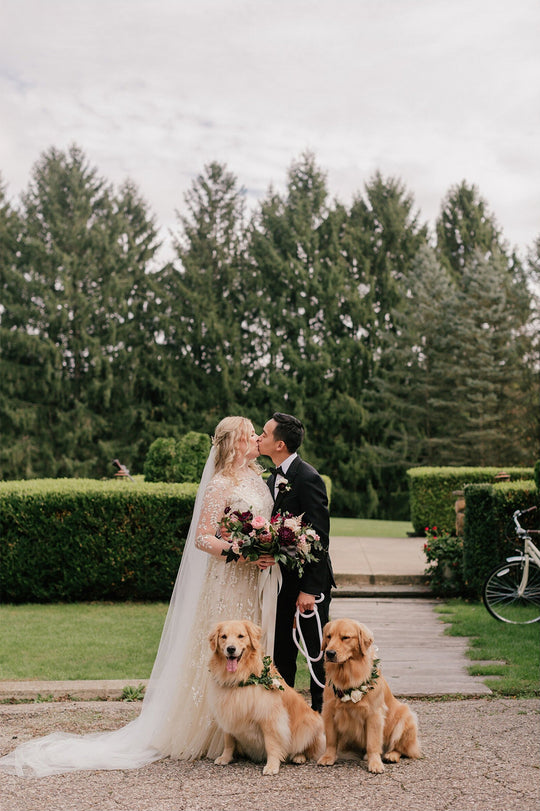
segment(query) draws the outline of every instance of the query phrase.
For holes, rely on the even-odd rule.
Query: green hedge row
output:
[[[73,479],[0,482],[0,601],[5,602],[43,602],[93,600],[169,600],[172,591],[190,522],[197,489],[197,484],[150,484],[126,479],[105,481]]]
[[[455,506],[456,497],[452,492],[464,489],[465,485],[471,483],[491,483],[502,468],[488,467],[419,467],[409,469],[407,473],[409,488],[411,521],[417,534],[422,536],[426,527],[436,526],[440,532],[455,533]],[[512,481],[532,479],[533,468],[504,468],[505,472],[509,474]]]
[[[512,515],[515,510],[528,508],[534,505],[540,506],[540,493],[533,480],[528,481],[506,482],[494,485],[488,484],[470,484],[465,486],[466,511],[463,550],[463,572],[467,591],[471,596],[480,597],[484,580],[491,570],[508,556],[514,554],[516,549],[520,547],[513,531]],[[531,523],[522,522],[524,526],[540,526],[540,515],[534,512],[528,519]]]

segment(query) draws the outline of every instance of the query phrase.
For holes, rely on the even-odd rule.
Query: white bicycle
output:
[[[513,517],[516,535],[524,544],[523,551],[516,556],[508,557],[505,563],[498,565],[487,577],[483,586],[483,602],[490,614],[498,620],[513,624],[528,624],[540,621],[540,552],[533,542],[531,535],[540,535],[540,530],[525,530],[519,522],[519,517],[538,508],[534,506],[526,510],[514,512]]]

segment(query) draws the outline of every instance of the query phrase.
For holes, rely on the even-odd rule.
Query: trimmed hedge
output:
[[[493,568],[520,547],[514,533],[512,517],[514,510],[525,509],[534,505],[540,506],[540,493],[533,480],[528,481],[506,482],[495,484],[470,484],[465,486],[465,498],[466,502],[463,559],[464,578],[467,590],[470,596],[480,597],[485,578]],[[537,512],[530,520],[538,525],[539,517]]]
[[[143,469],[145,482],[199,482],[210,451],[211,441],[208,435],[195,432],[190,432],[180,438],[162,437],[157,439],[151,444],[146,457]]]
[[[456,497],[452,493],[457,490],[463,490],[467,483],[491,483],[502,468],[490,467],[418,467],[407,470],[409,486],[411,520],[416,534],[423,535],[426,527],[436,526],[439,532],[455,533],[455,506]],[[511,481],[532,479],[533,468],[503,468],[511,476]]]
[[[192,514],[198,484],[161,484],[133,483],[126,479],[104,481],[77,479],[41,480],[0,482],[0,601],[5,602],[45,602],[91,600],[169,600],[174,584]]]

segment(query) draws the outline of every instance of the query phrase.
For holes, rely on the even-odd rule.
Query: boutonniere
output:
[[[277,486],[278,491],[281,493],[289,492],[291,489],[291,484],[287,481],[281,481]]]

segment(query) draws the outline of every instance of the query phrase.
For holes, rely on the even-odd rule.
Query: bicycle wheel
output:
[[[529,559],[529,567],[528,580],[523,594],[519,597],[518,590],[522,580],[525,558],[501,564],[489,574],[483,586],[483,601],[486,608],[493,617],[501,621],[514,624],[529,624],[540,620],[540,569],[536,563]]]

